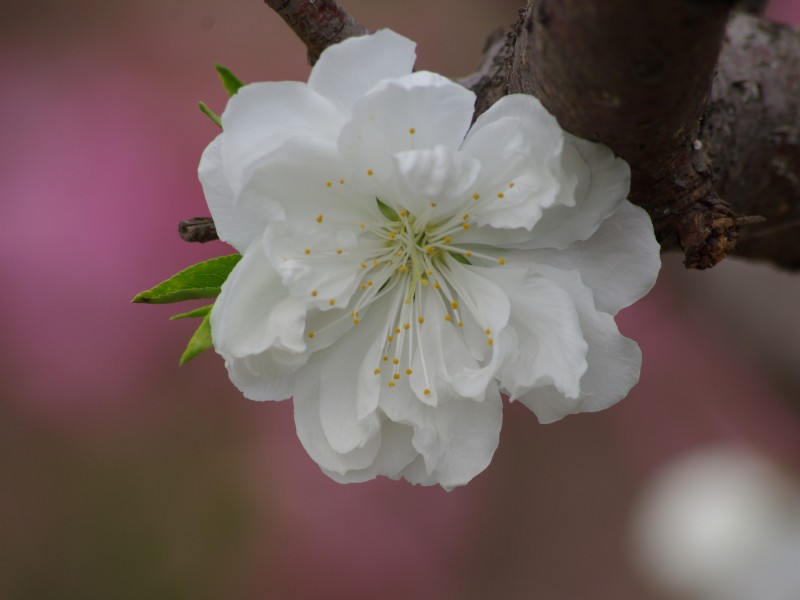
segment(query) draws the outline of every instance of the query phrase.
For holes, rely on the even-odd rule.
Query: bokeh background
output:
[[[655,292],[619,317],[622,330],[641,344],[645,359],[641,381],[627,399],[605,413],[574,416],[544,427],[519,404],[507,407],[501,443],[491,467],[467,487],[449,492],[385,480],[347,487],[330,482],[306,455],[295,436],[290,403],[255,403],[244,400],[228,381],[221,360],[211,351],[178,369],[177,360],[196,322],[166,320],[175,307],[131,305],[130,297],[188,265],[230,251],[220,243],[190,245],[177,238],[178,220],[207,213],[195,172],[200,155],[217,130],[195,107],[200,98],[220,112],[226,101],[212,64],[229,65],[244,81],[305,79],[309,70],[302,46],[262,2],[209,0],[73,1],[44,0],[36,3],[3,3],[0,21],[0,397],[0,598],[19,599],[507,598],[649,600],[672,598],[637,567],[631,516],[654,473],[688,450],[727,440],[756,450],[792,478],[800,475],[800,277],[731,259],[708,273],[684,272],[676,256],[668,256]],[[419,67],[458,77],[474,69],[489,31],[513,23],[520,0],[410,0],[402,3],[349,0],[345,6],[372,29],[388,26],[418,41]],[[800,7],[789,0],[771,3],[771,16],[800,23]]]

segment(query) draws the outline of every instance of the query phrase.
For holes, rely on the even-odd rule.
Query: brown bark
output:
[[[510,34],[494,34],[487,43],[483,62],[475,73],[460,82],[477,93],[476,116],[508,93],[528,93],[537,96],[568,132],[606,144],[632,165],[631,200],[647,209],[664,249],[682,249],[687,267],[709,268],[730,253],[767,260],[790,269],[800,268],[800,32],[736,12],[734,0],[528,0]],[[266,0],[287,22],[307,46],[312,63],[329,44],[367,32],[333,0]],[[763,9],[764,1],[744,2],[752,13]]]

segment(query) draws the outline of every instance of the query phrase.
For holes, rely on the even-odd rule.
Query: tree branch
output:
[[[309,61],[313,65],[324,49],[347,38],[366,34],[368,31],[362,26],[341,7],[336,0],[265,0],[266,4],[281,16],[307,48]]]

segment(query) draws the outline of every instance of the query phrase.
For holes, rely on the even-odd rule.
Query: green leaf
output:
[[[132,303],[144,303],[161,304],[201,298],[213,298],[220,294],[222,284],[227,278],[231,271],[241,258],[239,254],[226,255],[191,266],[152,288],[140,293],[133,298]]]
[[[389,206],[380,200],[381,199],[376,198],[377,205],[380,211],[385,217],[391,221],[399,221],[400,218],[397,212]]]
[[[203,319],[189,341],[187,346],[178,363],[182,365],[212,346],[211,332],[209,315],[207,314]]]
[[[221,128],[222,126],[220,117],[215,113],[202,101],[199,102],[199,107],[202,112],[212,120],[215,124]]]
[[[176,320],[188,318],[200,318],[204,317],[209,314],[213,306],[213,303],[208,305],[202,306],[190,311],[182,313],[176,314],[170,317],[170,320]]]
[[[235,95],[240,88],[244,85],[242,81],[235,76],[228,68],[220,65],[215,65],[215,67],[222,83],[229,96]]]

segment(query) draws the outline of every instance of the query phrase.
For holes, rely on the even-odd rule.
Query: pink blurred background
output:
[[[221,360],[211,351],[178,369],[177,360],[196,323],[166,321],[179,308],[130,305],[130,297],[187,265],[231,251],[219,243],[192,246],[177,238],[178,220],[207,213],[195,172],[200,154],[217,130],[195,107],[200,98],[220,112],[226,99],[211,66],[224,63],[246,81],[306,78],[305,52],[281,20],[259,1],[151,0],[136,3],[48,0],[4,7],[0,31],[0,119],[2,123],[0,277],[0,499],[0,598],[509,598],[659,600],[631,565],[629,545],[629,513],[648,475],[679,452],[717,439],[747,442],[800,474],[800,278],[767,267],[730,261],[707,273],[684,272],[676,256],[666,256],[664,272],[653,294],[618,318],[624,332],[639,341],[646,357],[640,384],[625,401],[605,413],[575,416],[545,428],[523,406],[508,406],[499,450],[490,468],[465,488],[450,493],[384,480],[349,487],[331,483],[306,455],[295,436],[290,403],[251,403],[229,384]],[[390,27],[418,41],[419,66],[457,77],[473,70],[488,32],[514,21],[519,0],[453,0],[394,3],[351,0],[347,8],[370,28]],[[772,16],[800,23],[797,3],[773,2]]]

